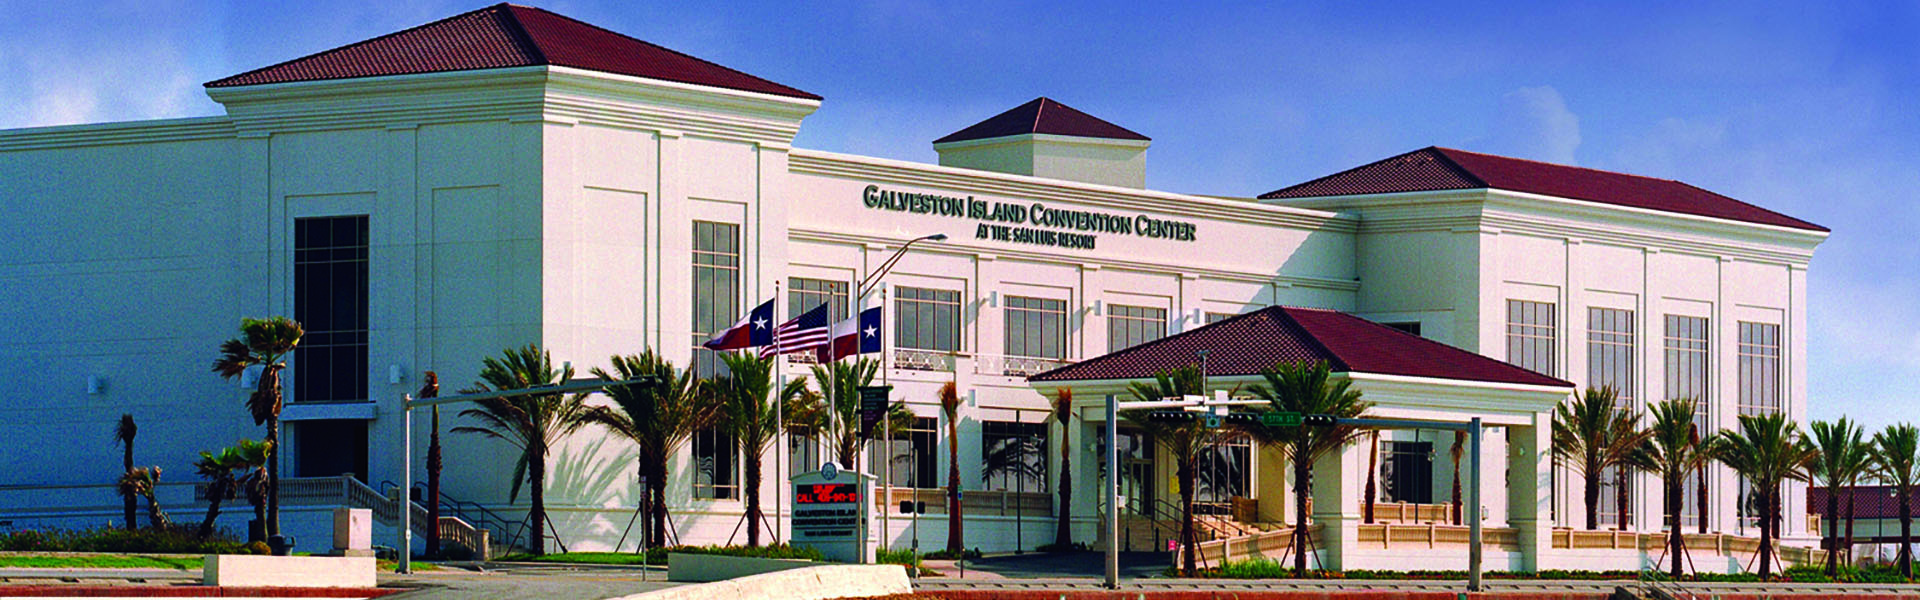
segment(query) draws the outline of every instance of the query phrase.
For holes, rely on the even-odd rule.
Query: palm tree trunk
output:
[[[1071,503],[1072,493],[1071,464],[1070,460],[1072,448],[1067,429],[1063,423],[1063,432],[1060,445],[1061,465],[1059,472],[1058,511],[1056,522],[1056,531],[1055,544],[1056,548],[1063,551],[1069,549],[1072,543],[1071,536]]]
[[[1379,441],[1377,432],[1369,435],[1370,444],[1369,466],[1364,490],[1363,523],[1374,524],[1376,511],[1376,500],[1377,492],[1376,481],[1378,470]]]
[[[1709,531],[1708,517],[1709,513],[1709,503],[1706,464],[1702,463],[1697,472],[1698,476],[1697,486],[1698,496],[1697,500],[1698,510],[1698,532],[1706,535]]]
[[[137,500],[131,495],[125,495],[123,501],[125,528],[130,531],[138,528],[136,511]],[[123,473],[132,471],[134,467],[133,458],[133,439],[126,439],[123,448]]]
[[[1177,475],[1181,484],[1180,493],[1181,497],[1182,521],[1180,534],[1183,557],[1182,569],[1185,577],[1193,577],[1197,575],[1197,538],[1194,519],[1194,487],[1197,481],[1197,472],[1192,457],[1183,457],[1178,466]]]
[[[1583,493],[1585,504],[1586,530],[1598,530],[1598,503],[1600,496],[1600,490],[1599,479],[1601,475],[1598,471],[1590,469],[1583,473]]]
[[[1311,468],[1302,450],[1296,449],[1292,458],[1294,474],[1295,511],[1296,515],[1293,535],[1294,577],[1304,577],[1307,566],[1307,517],[1306,510],[1309,494],[1309,485],[1311,474]]]
[[[1838,505],[1837,486],[1829,486],[1824,519],[1827,530],[1824,537],[1828,541],[1827,546],[1828,550],[1826,572],[1829,577],[1837,576],[1838,566],[1838,557],[1840,553],[1840,545],[1839,524],[1836,518],[1839,510]]]
[[[1676,580],[1683,575],[1682,566],[1684,551],[1681,515],[1684,503],[1683,493],[1684,487],[1684,476],[1678,480],[1669,479],[1665,484],[1665,508],[1670,522],[1669,533],[1669,555],[1673,558],[1669,575]]]
[[[431,430],[427,458],[427,487],[425,500],[429,524],[425,550],[427,556],[437,558],[441,555],[439,526],[440,514],[440,478],[443,465],[441,449],[439,407],[435,404],[431,409]]]
[[[1847,501],[1845,505],[1845,518],[1846,524],[1844,545],[1846,553],[1847,565],[1853,565],[1852,554],[1854,538],[1854,523],[1855,519],[1854,500],[1857,484],[1850,484],[1847,488]]]
[[[546,516],[544,507],[545,453],[544,445],[537,442],[528,446],[527,455],[531,508],[529,519],[532,531],[530,538],[532,553],[537,556],[545,554],[545,522]]]
[[[747,544],[751,547],[756,547],[760,545],[760,528],[762,516],[760,489],[762,482],[762,460],[757,451],[746,457],[745,472],[747,486],[745,492],[745,506],[747,523]]]
[[[1451,520],[1453,525],[1461,525],[1464,520],[1462,487],[1460,473],[1460,465],[1466,439],[1466,433],[1456,430],[1450,454],[1452,459],[1452,481]]]
[[[1627,469],[1623,467],[1616,467],[1616,488],[1615,492],[1618,516],[1617,520],[1618,530],[1626,532],[1629,528],[1629,508],[1630,496],[1628,488],[1628,478]]]
[[[1897,486],[1901,508],[1901,540],[1899,560],[1902,577],[1908,580],[1912,579],[1912,546],[1911,525],[1912,521],[1911,498],[1911,490],[1910,486],[1901,485]]]
[[[665,493],[667,471],[664,457],[652,462],[652,467],[648,479],[648,500],[651,508],[649,518],[651,529],[651,542],[655,547],[666,546],[666,526],[668,515]]]
[[[948,489],[947,493],[949,507],[947,551],[959,554],[964,554],[964,535],[960,472],[958,460],[958,451],[956,414],[950,413],[948,421],[949,454]]]
[[[268,470],[266,474],[266,486],[267,496],[266,519],[263,525],[264,532],[269,538],[280,535],[279,518],[280,449],[279,436],[281,422],[276,414],[268,419],[266,441],[268,445]]]
[[[1760,546],[1758,550],[1761,554],[1759,560],[1760,564],[1759,571],[1760,576],[1763,580],[1769,577],[1771,573],[1771,564],[1773,536],[1773,504],[1771,491],[1760,491],[1762,514],[1759,526],[1761,534]]]
[[[209,485],[207,494],[209,502],[209,506],[207,514],[197,531],[197,537],[204,539],[211,537],[216,520],[219,514],[222,501],[228,494],[229,484],[219,481],[215,481]]]

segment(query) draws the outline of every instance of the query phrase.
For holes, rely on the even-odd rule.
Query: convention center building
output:
[[[333,507],[376,505],[401,482],[406,460],[423,480],[430,420],[415,412],[413,456],[404,456],[402,401],[436,371],[444,396],[473,385],[485,359],[533,343],[581,374],[648,349],[706,376],[721,367],[703,344],[770,300],[782,322],[824,305],[834,321],[880,307],[878,375],[914,416],[855,469],[874,474],[873,538],[891,548],[947,546],[950,464],[956,460],[966,547],[993,553],[1049,546],[1064,508],[1074,543],[1163,552],[1178,530],[1179,481],[1166,451],[1130,421],[1119,426],[1122,535],[1101,533],[1105,400],[1162,371],[1205,362],[1208,387],[1242,395],[1278,362],[1324,361],[1384,417],[1485,423],[1482,488],[1488,569],[1636,569],[1660,559],[1663,503],[1655,474],[1606,480],[1599,531],[1587,529],[1579,476],[1551,465],[1551,411],[1589,388],[1612,387],[1625,408],[1693,397],[1710,428],[1734,428],[1740,415],[1775,412],[1806,420],[1807,266],[1828,229],[1685,183],[1438,147],[1420,148],[1326,176],[1225,197],[1145,189],[1150,137],[1044,96],[995,115],[957,115],[932,164],[797,148],[791,143],[822,97],[543,10],[504,3],[206,83],[222,116],[0,130],[0,310],[0,376],[10,401],[0,413],[0,523],[81,527],[121,522],[122,453],[111,434],[123,413],[138,422],[134,462],[163,468],[157,499],[178,518],[204,510],[192,464],[199,453],[264,435],[245,407],[248,390],[208,369],[244,317],[291,316],[307,331],[285,374],[282,516],[302,551],[324,551]],[[1452,430],[1394,430],[1335,452],[1314,470],[1311,512],[1317,562],[1343,568],[1464,568],[1467,536],[1453,509],[1460,460]],[[556,440],[546,459],[547,550],[634,550],[640,486],[632,443],[591,425]],[[1293,522],[1289,471],[1280,451],[1226,435],[1202,459],[1194,490],[1207,559],[1283,553],[1264,532]],[[448,429],[482,424],[452,408],[441,411],[446,512],[504,545],[525,544],[529,495],[512,484],[517,446]],[[743,460],[725,433],[709,428],[679,446],[667,472],[671,541],[686,544],[744,543]],[[1739,477],[1716,465],[1690,490],[1682,518],[1699,568],[1738,570],[1751,560],[1757,529]],[[831,459],[821,439],[785,434],[765,452],[766,537],[786,541],[792,526],[784,482]],[[1804,560],[1816,543],[1801,483],[1784,493],[1786,558]],[[819,355],[780,354],[784,379],[808,378]],[[251,513],[241,499],[220,524],[242,532]],[[960,399],[955,419],[943,412],[938,390],[952,382]],[[1375,515],[1362,517],[1368,480],[1377,482]],[[1062,389],[1074,396],[1065,420],[1051,406]],[[926,501],[926,514],[900,514],[900,500]]]

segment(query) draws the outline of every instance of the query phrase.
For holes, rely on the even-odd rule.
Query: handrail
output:
[[[509,549],[517,547],[523,535],[527,533],[526,521],[509,519],[479,503],[457,499],[442,491],[439,496],[440,504],[443,512],[459,518],[463,522],[477,523],[477,528],[497,532],[500,536],[490,541],[494,544]],[[383,491],[398,487],[398,484],[389,480],[382,480],[381,485]],[[425,486],[424,482],[415,482],[415,488],[424,491]]]

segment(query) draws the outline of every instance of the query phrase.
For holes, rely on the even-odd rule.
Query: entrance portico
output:
[[[1264,381],[1260,372],[1282,362],[1325,362],[1373,405],[1367,416],[1464,423],[1478,416],[1489,429],[1481,458],[1486,567],[1490,570],[1537,570],[1542,552],[1552,547],[1549,434],[1552,410],[1574,390],[1571,384],[1336,311],[1282,307],[1271,307],[1032,377],[1029,384],[1046,395],[1070,387],[1084,424],[1102,426],[1107,395],[1130,399],[1129,383],[1151,379],[1156,373],[1199,364],[1201,351],[1206,353],[1206,388],[1241,395]],[[1313,531],[1312,563],[1333,569],[1465,569],[1467,561],[1465,524],[1454,524],[1447,511],[1396,505],[1396,514],[1367,521],[1363,505],[1371,444],[1353,444],[1325,456],[1314,466],[1309,524]],[[1221,530],[1223,540],[1201,544],[1202,560],[1256,556],[1278,559],[1289,551],[1284,533],[1295,522],[1286,463],[1278,449],[1252,448],[1250,465],[1255,515],[1235,514],[1267,526],[1267,534],[1247,523],[1244,536]],[[1148,495],[1173,493],[1170,465],[1154,464]],[[1383,432],[1389,439],[1416,439],[1418,432]],[[1077,510],[1097,511],[1094,494]]]

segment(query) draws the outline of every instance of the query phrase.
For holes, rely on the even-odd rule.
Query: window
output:
[[[1383,501],[1423,504],[1433,503],[1433,442],[1409,441],[1382,441],[1380,466],[1382,471],[1378,479],[1384,484],[1382,492]]]
[[[848,312],[850,282],[795,277],[790,279],[789,308],[783,319],[793,319],[824,304],[829,304],[828,312],[829,319],[836,322],[847,318]]]
[[[1556,342],[1557,336],[1556,305],[1550,303],[1514,300],[1508,300],[1507,305],[1508,309],[1507,328],[1508,362],[1526,369],[1548,375],[1557,375],[1557,355]]]
[[[1056,359],[1065,359],[1065,344],[1066,302],[1061,300],[1012,296],[1006,296],[1004,314],[1006,330],[1005,341],[1007,354],[1011,356]]]
[[[789,462],[789,474],[812,472],[818,470],[822,464],[817,440],[809,436],[790,431],[788,438]]]
[[[904,349],[955,352],[959,351],[960,291],[905,287],[896,287],[895,304],[896,320],[894,325],[896,333],[896,347]]]
[[[1239,315],[1235,313],[1208,312],[1205,315],[1205,324],[1211,324],[1226,320]]]
[[[293,444],[293,471],[296,477],[335,477],[351,473],[364,482],[368,477],[368,422],[363,420],[326,420],[299,420],[288,424]]]
[[[1207,449],[1196,463],[1195,503],[1205,505],[1204,513],[1230,515],[1232,497],[1250,497],[1252,471],[1250,439],[1244,435],[1233,435],[1220,440]]]
[[[888,452],[870,451],[871,470],[875,473],[881,472],[880,462],[884,454],[889,464],[888,469],[891,485],[896,487],[931,488],[943,487],[947,481],[937,468],[943,434],[936,418],[916,418],[908,429],[891,434],[891,447]],[[876,450],[885,446],[879,437],[872,443]],[[876,480],[875,484],[886,484],[887,480]]]
[[[1775,324],[1739,322],[1738,358],[1738,414],[1749,415],[1777,412],[1781,409],[1781,357],[1780,326]]]
[[[1698,431],[1705,435],[1715,429],[1709,425],[1709,337],[1708,318],[1666,315],[1664,335],[1666,373],[1665,380],[1666,398],[1671,399],[1691,399],[1695,401],[1695,423]],[[1699,515],[1699,474],[1697,470],[1688,475],[1682,489],[1682,525],[1698,524]]]
[[[1118,305],[1108,305],[1109,352],[1113,352],[1162,338],[1167,332],[1166,310],[1160,308]]]
[[[1616,392],[1616,407],[1621,410],[1631,410],[1635,405],[1635,339],[1634,310],[1590,308],[1588,334],[1588,385],[1595,388],[1610,387]],[[1599,514],[1601,524],[1619,525],[1620,515],[1617,490],[1622,486],[1631,486],[1630,476],[1615,467],[1602,475]],[[1629,508],[1631,505],[1631,489],[1629,488]],[[1630,513],[1627,524],[1631,524]]]
[[[1122,514],[1133,515],[1155,514],[1157,501],[1154,492],[1154,441],[1151,436],[1140,430],[1122,427],[1117,432],[1117,453],[1120,460],[1121,477],[1118,483],[1120,495],[1124,498],[1121,508]],[[1104,486],[1107,475],[1107,465],[1103,459],[1096,462],[1098,486]],[[1105,456],[1106,444],[1104,437],[1096,437],[1093,443],[1096,456]],[[1102,507],[1106,506],[1103,500],[1097,504]]]
[[[368,216],[356,216],[295,219],[294,229],[294,317],[305,329],[293,372],[294,392],[292,399],[298,402],[356,402],[368,400],[368,327],[369,243]],[[364,431],[361,436],[364,453]]]
[[[1421,335],[1421,322],[1399,322],[1381,323],[1385,326],[1407,333],[1417,336]]]
[[[695,432],[692,441],[694,465],[693,497],[708,499],[729,499],[738,498],[739,491],[735,472],[736,468],[734,439],[714,427]]]
[[[1043,423],[1031,423],[987,421],[982,423],[982,452],[984,489],[1023,492],[1045,492],[1047,488],[1047,426]]]
[[[738,225],[698,221],[693,222],[692,266],[693,291],[692,334],[694,350],[692,366],[699,377],[710,377],[719,372],[722,367],[715,352],[699,347],[712,335],[730,326],[740,316],[739,303],[740,259]]]

